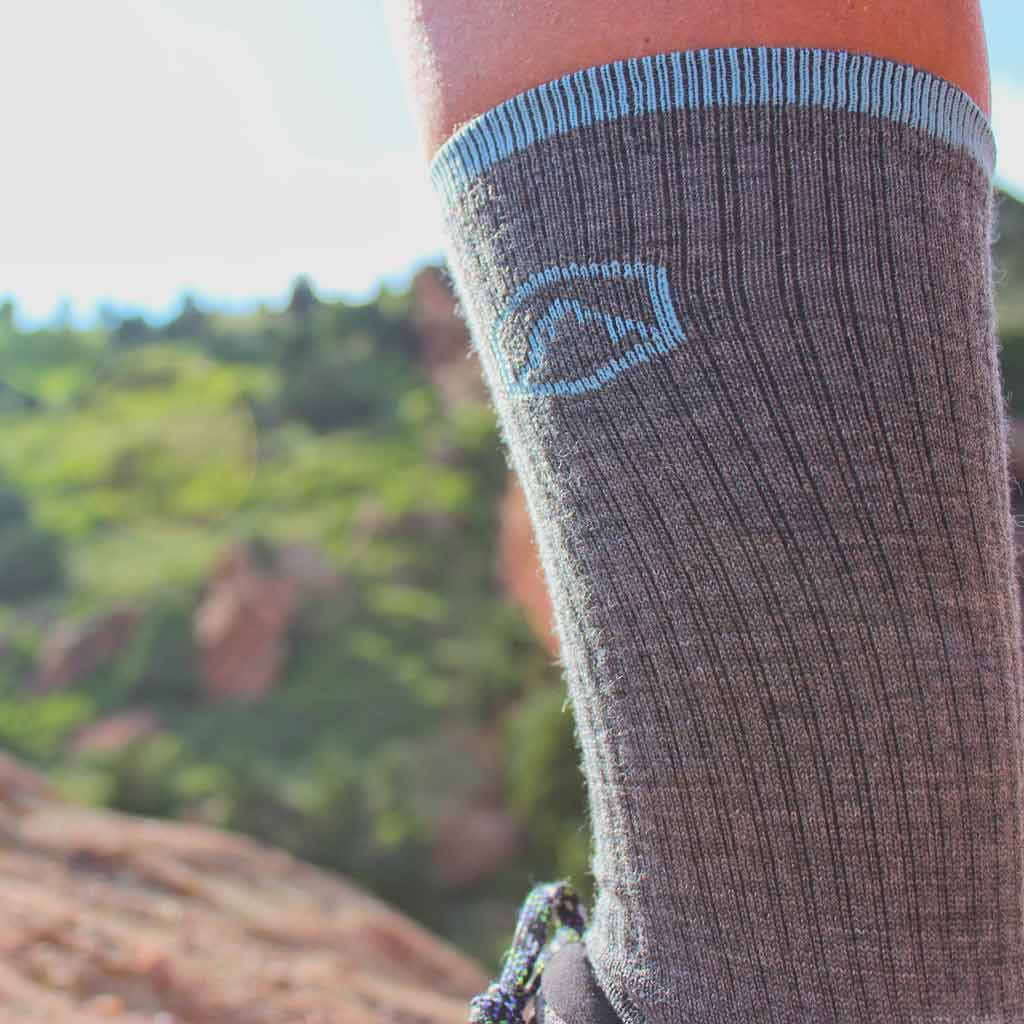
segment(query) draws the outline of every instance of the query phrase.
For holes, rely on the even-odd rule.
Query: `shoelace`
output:
[[[500,976],[487,990],[471,1000],[470,1024],[524,1024],[524,1011],[538,990],[543,969],[551,956],[566,944],[581,939],[585,926],[585,913],[576,890],[565,881],[538,885],[529,894],[521,907],[511,946],[505,956]]]

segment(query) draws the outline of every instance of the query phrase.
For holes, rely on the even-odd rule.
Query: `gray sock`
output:
[[[1024,1020],[1020,671],[1003,418],[993,324],[990,258],[992,141],[983,115],[961,91],[924,72],[876,58],[802,49],[737,49],[671,54],[588,69],[517,96],[464,127],[443,147],[432,170],[445,206],[453,271],[501,421],[506,448],[526,491],[553,603],[588,779],[598,897],[585,943],[598,985],[626,1024],[700,1022],[1004,1022]],[[574,1011],[550,1004],[567,1024]]]

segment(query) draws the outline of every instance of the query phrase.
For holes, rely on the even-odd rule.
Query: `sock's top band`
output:
[[[995,145],[987,117],[965,92],[939,77],[915,67],[882,58],[843,51],[788,47],[702,49],[623,60],[583,69],[518,94],[466,123],[443,144],[431,164],[432,180],[446,203],[455,199],[470,182],[498,162],[540,141],[594,123],[660,111],[729,106],[815,107],[868,115],[917,129],[970,154],[990,178],[995,164]]]

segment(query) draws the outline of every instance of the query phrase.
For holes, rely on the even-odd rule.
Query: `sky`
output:
[[[440,254],[440,224],[380,0],[35,0],[6,22],[0,73],[7,137],[0,169],[0,186],[6,195],[0,232],[0,294],[15,299],[21,323],[39,323],[60,315],[87,324],[102,304],[162,317],[170,316],[186,290],[221,308],[283,302],[296,275],[306,273],[323,294],[365,297],[383,281],[403,284],[413,267]],[[999,150],[998,180],[1024,198],[1024,8],[1019,0],[982,0],[993,72],[993,124]]]

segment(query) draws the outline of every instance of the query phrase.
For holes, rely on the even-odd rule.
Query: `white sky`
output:
[[[69,300],[77,320],[90,319],[99,301],[166,314],[186,288],[221,304],[283,298],[297,273],[308,273],[325,293],[364,294],[383,279],[401,281],[414,264],[439,252],[439,224],[378,0],[32,0],[5,22],[0,61],[0,92],[4,97],[6,135],[0,182],[7,199],[0,228],[0,293],[15,297],[23,321],[46,319]],[[994,76],[993,112],[1002,181],[1024,197],[1024,10],[1020,0],[984,0]]]

